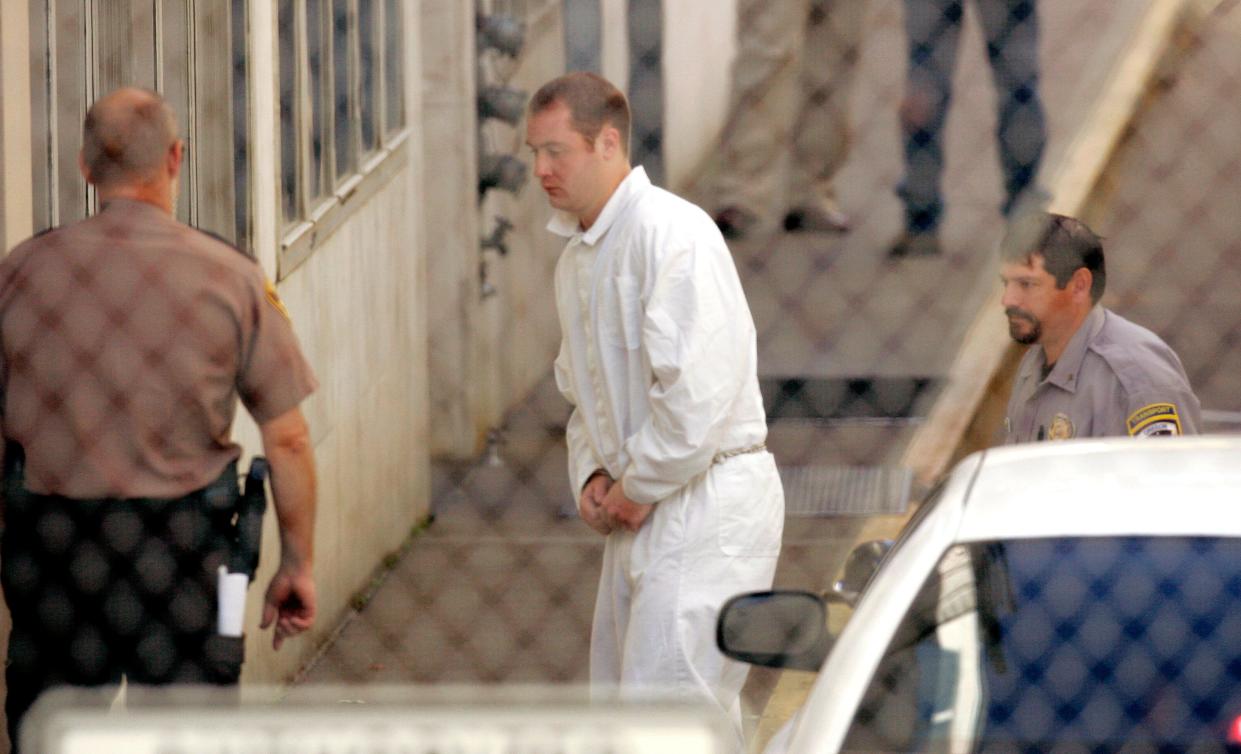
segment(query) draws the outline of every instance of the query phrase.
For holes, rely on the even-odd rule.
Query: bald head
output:
[[[81,159],[86,180],[102,190],[124,186],[134,186],[165,182],[170,158],[174,157],[179,168],[180,154],[175,114],[159,94],[149,90],[137,88],[121,88],[103,97],[92,105],[85,118]]]

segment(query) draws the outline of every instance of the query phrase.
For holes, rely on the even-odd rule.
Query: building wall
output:
[[[31,166],[29,101],[30,97],[29,64],[29,36],[28,10],[25,3],[14,3],[11,8],[7,4],[0,20],[0,178],[0,241],[5,251],[31,234],[33,216],[31,206]]]
[[[564,241],[545,230],[551,211],[539,182],[532,174],[530,154],[525,145],[525,120],[513,128],[501,123],[488,123],[490,147],[520,156],[530,167],[531,172],[522,190],[515,194],[499,191],[489,191],[482,206],[483,227],[490,229],[495,217],[507,217],[514,225],[507,257],[492,260],[491,271],[498,293],[484,302],[490,328],[486,347],[496,355],[492,373],[500,377],[494,386],[500,419],[514,404],[524,399],[535,385],[549,373],[559,346],[560,329],[551,292],[554,268]],[[542,84],[565,71],[562,20],[559,1],[545,5],[546,11],[531,18],[526,30],[526,45],[521,57],[510,68],[499,73],[507,75],[507,85],[532,95]]]
[[[548,292],[560,243],[544,230],[549,215],[546,200],[532,175],[516,194],[493,188],[479,201],[477,186],[479,153],[513,155],[529,162],[524,145],[524,121],[514,126],[491,119],[480,123],[475,109],[478,85],[504,85],[532,94],[540,84],[564,71],[563,31],[559,0],[533,0],[525,5],[525,42],[521,55],[476,54],[473,7],[457,0],[424,0],[423,77],[425,156],[428,176],[434,176],[434,191],[428,192],[427,216],[436,219],[429,231],[430,320],[432,444],[436,456],[463,460],[475,457],[483,450],[489,431],[501,428],[507,412],[547,374],[559,343],[559,328]],[[479,250],[481,237],[490,235],[501,217],[514,226],[505,239],[507,254]],[[492,3],[483,2],[481,10],[492,12]],[[483,267],[488,295],[483,296]]]
[[[434,220],[427,228],[429,289],[428,293],[432,450],[439,457],[470,458],[478,452],[487,428],[496,422],[495,411],[483,411],[483,382],[461,376],[478,374],[480,313],[479,289],[480,231],[477,197],[478,156],[474,74],[475,56],[474,14],[471,4],[446,0],[423,0],[419,54],[422,64],[420,87],[423,106],[421,122],[425,163],[436,187],[426,195],[426,216]]]
[[[318,589],[318,623],[311,633],[288,643],[278,654],[271,649],[270,631],[258,631],[263,593],[280,557],[274,515],[267,515],[261,570],[248,596],[246,683],[271,684],[288,679],[310,658],[349,610],[350,597],[365,587],[385,555],[399,546],[429,511],[428,377],[425,190],[421,134],[421,66],[415,43],[407,47],[406,98],[410,130],[403,167],[361,205],[305,261],[277,285],[304,350],[320,381],[319,390],[302,405],[310,424],[319,482],[314,568]],[[280,214],[279,206],[275,3],[251,3],[250,9],[252,92],[250,132],[254,141],[254,249],[269,278],[276,280]],[[29,68],[21,64],[29,54],[27,21],[7,5],[0,27],[0,155],[4,191],[0,193],[5,248],[29,235],[31,226],[30,99]],[[240,409],[234,437],[251,453],[261,448],[257,428]],[[421,0],[404,0],[408,37],[418,39]]]
[[[288,643],[278,654],[270,648],[270,632],[258,632],[263,590],[278,560],[278,537],[272,516],[268,517],[261,572],[249,594],[245,681],[268,683],[287,679],[302,666],[348,612],[350,598],[365,586],[385,555],[399,546],[429,509],[428,378],[427,374],[425,193],[421,141],[421,67],[415,44],[407,47],[406,99],[412,135],[405,143],[405,167],[380,188],[278,286],[304,350],[320,381],[319,390],[302,406],[310,425],[318,470],[319,496],[315,549],[319,621],[310,636]],[[278,245],[277,120],[274,106],[253,108],[252,129],[256,143],[255,248],[270,277],[274,280]],[[255,85],[254,103],[276,103],[274,4],[251,4],[252,57]],[[407,38],[418,39],[421,7],[418,0],[405,0]],[[237,435],[247,448],[260,447],[252,422],[239,420]]]

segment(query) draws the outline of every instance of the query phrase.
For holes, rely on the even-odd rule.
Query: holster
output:
[[[3,483],[4,500],[14,500],[25,492],[24,487],[24,450],[19,443],[9,440],[4,440]]]
[[[236,573],[245,572],[251,581],[255,578],[260,556],[263,520],[267,505],[265,484],[269,474],[269,464],[263,456],[254,456],[239,495],[233,463],[219,479],[194,494],[211,514],[218,530],[229,541],[229,571]],[[2,483],[5,503],[17,508],[29,495],[24,484],[24,451],[21,445],[12,441],[5,441]]]
[[[265,483],[269,475],[269,464],[263,456],[255,456],[246,475],[242,491],[237,503],[229,567],[230,572],[247,574],[250,580],[254,580],[259,564],[263,523],[267,502]]]

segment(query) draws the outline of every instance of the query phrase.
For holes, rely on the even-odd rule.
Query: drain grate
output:
[[[880,466],[800,466],[780,468],[785,496],[786,517],[865,516],[902,514],[907,510],[912,480],[912,471],[902,467]]]

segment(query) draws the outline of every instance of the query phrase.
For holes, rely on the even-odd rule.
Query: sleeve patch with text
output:
[[[1135,437],[1175,436],[1183,434],[1180,419],[1174,404],[1166,403],[1157,403],[1145,406],[1135,411],[1128,417],[1127,426],[1129,435]]]

